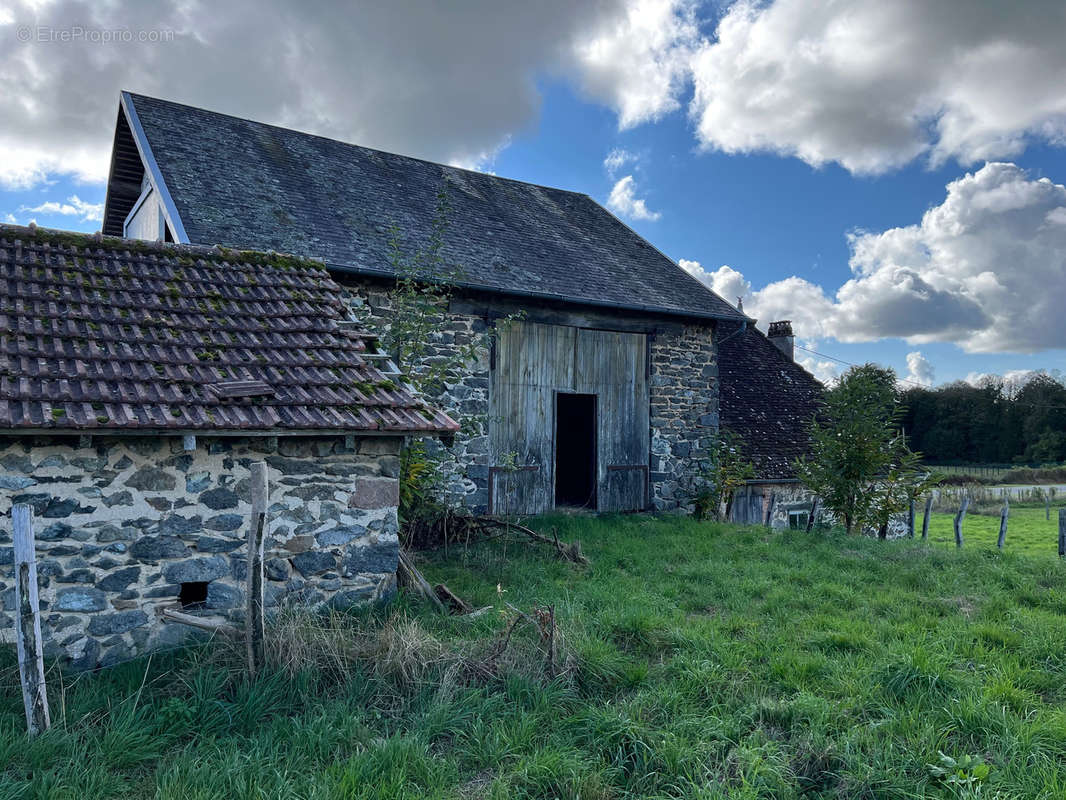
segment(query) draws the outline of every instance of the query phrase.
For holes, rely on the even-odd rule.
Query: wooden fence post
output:
[[[1066,508],[1060,508],[1059,513],[1058,553],[1060,557],[1066,557]]]
[[[912,497],[909,502],[907,524],[908,538],[914,539],[915,535],[916,500]]]
[[[1045,490],[1044,494],[1045,504],[1045,513],[1046,521],[1050,521],[1050,495],[1049,491]]]
[[[928,539],[928,532],[934,497],[931,492],[927,497],[924,508],[923,522],[922,527],[922,533],[921,537],[924,541]]]
[[[959,509],[954,518],[954,526],[955,540],[957,548],[961,548],[963,544],[962,523],[970,502],[969,496],[964,496]]]
[[[1008,527],[1009,509],[1009,495],[1005,498],[1001,513],[1000,525],[997,546],[1001,551],[1004,547]]]
[[[45,682],[33,524],[33,507],[23,504],[12,506],[13,547],[15,574],[15,629],[17,654],[28,732],[31,737],[44,732],[51,726]]]
[[[816,495],[812,501],[812,505],[806,528],[806,532],[809,533],[812,531],[814,525],[818,507],[818,498]]]
[[[767,528],[771,528],[772,524],[773,512],[775,507],[776,497],[776,492],[771,491],[767,507],[765,523]]]
[[[249,674],[252,678],[263,668],[265,661],[264,582],[264,546],[268,493],[267,467],[264,461],[251,463],[251,501],[252,509],[248,540],[247,612],[246,619],[246,642]]]

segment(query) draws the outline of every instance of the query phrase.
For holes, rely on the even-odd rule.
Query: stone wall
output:
[[[719,425],[718,403],[719,391],[717,357],[712,328],[708,326],[686,326],[680,334],[655,333],[651,343],[651,459],[652,502],[656,510],[690,509],[694,496],[702,486],[701,474],[707,465],[707,458]]]
[[[454,360],[461,349],[474,344],[476,356],[463,370],[451,375],[438,392],[427,393],[434,406],[462,423],[461,431],[446,441],[431,437],[425,440],[427,450],[439,461],[442,481],[440,489],[447,502],[481,512],[486,511],[488,500],[488,470],[490,463],[487,428],[489,407],[490,359],[488,324],[479,316],[442,311],[439,320],[427,342],[427,361],[440,363]],[[354,317],[371,330],[386,330],[391,316],[391,303],[387,289],[375,285],[348,281],[345,286],[345,299]]]
[[[711,325],[690,325],[677,332],[650,334],[651,344],[651,459],[650,470],[652,506],[657,510],[688,509],[700,485],[700,474],[718,426],[718,375],[716,351]],[[449,442],[428,439],[427,447],[441,459],[443,478],[442,492],[449,502],[482,512],[487,508],[490,453],[486,424],[489,416],[490,358],[488,324],[483,316],[442,311],[439,324],[430,336],[429,359],[452,359],[460,347],[477,343],[477,358],[430,397],[435,405],[462,422],[464,429]],[[345,297],[353,316],[374,331],[387,329],[392,308],[386,287],[349,279],[345,280]],[[501,302],[492,309],[502,318],[522,311],[518,306]],[[620,313],[615,318],[631,325],[637,317]],[[601,317],[594,327],[610,327],[610,320]],[[676,322],[666,327],[677,329]]]
[[[77,438],[0,438],[0,514],[7,518],[13,502],[33,505],[43,628],[48,659],[60,658],[79,670],[114,663],[152,649],[176,646],[190,633],[187,627],[163,622],[158,613],[165,607],[181,608],[182,584],[206,583],[206,596],[197,609],[239,621],[245,602],[247,524],[250,513],[249,470],[252,461],[267,461],[270,493],[266,546],[266,603],[271,609],[287,603],[345,606],[394,593],[397,553],[398,437],[334,438],[198,438],[196,450],[184,453],[180,437],[93,437],[90,448],[79,448]],[[0,590],[3,600],[0,629],[8,642],[12,640],[14,596],[10,526],[0,528]]]

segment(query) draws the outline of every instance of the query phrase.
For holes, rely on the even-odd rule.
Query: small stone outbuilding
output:
[[[772,527],[805,528],[814,497],[796,478],[795,460],[810,453],[810,425],[820,407],[824,386],[794,360],[794,341],[790,321],[771,323],[765,335],[753,326],[733,326],[719,338],[722,426],[736,436],[755,469],[755,478],[736,493],[731,509],[732,522],[759,524],[766,522],[768,511]]]
[[[374,338],[351,322],[339,288],[320,264],[279,256],[0,226],[0,516],[18,502],[33,506],[45,652],[80,669],[115,663],[148,650],[180,644],[188,629],[162,621],[159,612],[167,607],[205,614],[237,617],[244,606],[250,463],[266,461],[270,486],[266,557],[266,600],[270,608],[289,603],[344,606],[390,596],[396,587],[399,450],[407,434],[452,434],[458,425],[394,381],[387,358],[375,353]],[[10,638],[14,602],[10,526],[0,530],[0,629]]]

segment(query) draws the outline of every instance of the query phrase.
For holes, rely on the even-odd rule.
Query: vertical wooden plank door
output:
[[[489,431],[491,464],[496,465],[489,476],[491,504],[490,512],[496,514],[538,514],[554,507],[554,476],[553,435],[555,392],[569,391],[573,383],[575,328],[526,322],[511,322],[501,328],[497,336],[495,368],[491,388]]]
[[[511,322],[501,329],[497,336],[495,365],[490,390],[489,438],[493,468],[489,477],[492,514],[537,514],[556,507],[556,459],[558,451],[556,412],[559,394],[595,396],[596,509],[602,511],[640,510],[647,506],[650,427],[645,335],[525,322]]]
[[[646,371],[646,335],[609,331],[581,329],[577,332],[575,363],[575,391],[598,395],[598,511],[631,511],[645,509],[647,502],[650,414]]]

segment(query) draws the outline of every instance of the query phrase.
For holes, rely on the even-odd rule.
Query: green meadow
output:
[[[503,539],[424,555],[419,562],[430,582],[442,582],[485,612],[474,618],[443,617],[405,597],[385,608],[329,617],[287,615],[270,629],[270,671],[251,682],[240,674],[240,648],[218,641],[84,676],[50,675],[54,730],[28,742],[10,660],[4,664],[0,697],[0,798],[448,798],[1061,798],[1066,796],[1066,568],[1042,546],[1024,547],[1021,520],[1002,554],[985,544],[973,516],[963,551],[944,545],[938,519],[930,544],[735,527],[672,517],[542,517],[531,524],[568,541],[579,538],[592,563],[587,568],[555,560],[548,548]],[[516,609],[542,621],[548,607],[555,609],[557,657],[549,663],[543,626],[516,620]]]

